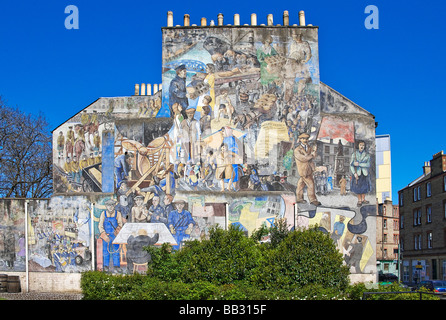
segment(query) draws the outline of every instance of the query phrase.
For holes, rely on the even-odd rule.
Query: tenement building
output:
[[[433,155],[432,160],[424,163],[422,175],[399,191],[400,229],[400,241],[402,252],[402,281],[417,282],[432,279],[446,279],[446,156],[442,151]]]
[[[389,275],[395,278],[399,275],[399,261],[398,257],[399,233],[399,213],[398,206],[392,203],[391,157],[390,135],[376,135],[376,195],[377,199],[376,238],[377,251],[376,249],[378,278],[385,280],[389,278]]]
[[[220,13],[215,21],[202,18],[199,25],[191,24],[189,15],[184,15],[183,25],[174,25],[172,11],[167,14],[167,27],[162,27],[162,83],[135,85],[134,95],[100,98],[86,107],[80,106],[76,114],[53,131],[54,195],[49,199],[5,202],[0,215],[1,232],[9,236],[0,270],[11,271],[26,271],[31,284],[38,281],[34,274],[50,274],[49,281],[67,274],[74,277],[87,269],[116,273],[144,272],[148,262],[141,253],[141,246],[168,243],[177,251],[188,241],[207,237],[209,228],[218,224],[221,228],[239,227],[248,235],[263,225],[271,228],[281,219],[292,229],[317,226],[331,237],[350,268],[352,281],[376,281],[375,119],[373,115],[322,82],[320,78],[318,27],[306,24],[304,12],[295,13],[299,23],[291,24],[289,12],[285,11],[279,25],[269,14],[265,24],[258,24],[256,14],[251,15],[251,25],[240,25],[239,14],[227,22]],[[26,256],[18,249],[26,233]]]

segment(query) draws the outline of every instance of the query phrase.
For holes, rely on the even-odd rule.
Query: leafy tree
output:
[[[52,192],[52,157],[51,136],[47,129],[48,125],[43,115],[36,116],[22,112],[17,108],[12,108],[6,105],[0,97],[0,197],[33,198],[44,198],[50,196]]]

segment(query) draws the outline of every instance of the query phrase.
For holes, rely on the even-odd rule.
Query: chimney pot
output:
[[[167,16],[167,25],[168,27],[172,27],[173,25],[173,13],[172,11],[168,11]]]
[[[255,13],[252,13],[251,16],[251,24],[252,26],[256,26],[257,24],[257,17]]]
[[[224,14],[220,13],[218,15],[218,25],[221,26],[223,25],[223,15]]]
[[[283,16],[283,24],[284,26],[288,26],[289,24],[289,13],[288,11],[284,11]]]
[[[139,84],[135,84],[135,95],[139,95]]]
[[[269,26],[273,26],[273,16],[272,14],[268,14],[267,19],[267,25]]]
[[[184,17],[184,26],[190,26],[190,16],[189,14],[185,14]]]
[[[240,15],[238,14],[234,14],[234,25],[238,26],[239,24],[240,26]]]
[[[299,22],[300,26],[305,26],[305,15],[304,11],[299,11]]]

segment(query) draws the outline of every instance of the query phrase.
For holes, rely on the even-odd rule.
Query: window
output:
[[[402,207],[404,203],[404,200],[403,193],[400,193],[399,196],[399,205]]]
[[[443,177],[443,191],[446,191],[446,175],[444,176]]]
[[[426,221],[427,223],[431,223],[432,221],[432,207],[431,205],[427,205],[426,208]]]
[[[398,230],[398,221],[399,220],[395,219],[393,221],[393,228],[394,230]]]
[[[395,234],[393,236],[393,242],[394,244],[398,244],[398,236],[399,235]]]
[[[383,219],[383,228],[386,229],[387,229],[387,219]]]
[[[404,227],[404,215],[400,215],[400,229],[403,229]]]
[[[414,226],[421,225],[421,210],[419,207],[418,209],[414,209],[413,214],[414,222]]]
[[[421,250],[422,246],[421,248],[421,240],[422,242],[421,237],[422,239],[421,234],[418,234],[414,235],[414,249],[417,250]]]
[[[446,218],[446,200],[444,201],[443,202],[443,208],[444,218]]]
[[[426,185],[426,197],[431,197],[431,182],[427,182]]]
[[[386,243],[387,243],[387,234],[383,234],[383,242]]]
[[[413,201],[415,202],[420,200],[421,198],[421,189],[419,185],[418,187],[414,187],[413,190]]]
[[[432,248],[432,240],[433,236],[432,232],[428,232],[427,235],[427,246],[428,248]]]

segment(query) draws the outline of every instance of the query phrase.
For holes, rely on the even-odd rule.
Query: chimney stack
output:
[[[430,173],[431,173],[431,169],[430,162],[428,161],[426,162],[424,162],[423,170],[423,174],[426,175]]]

